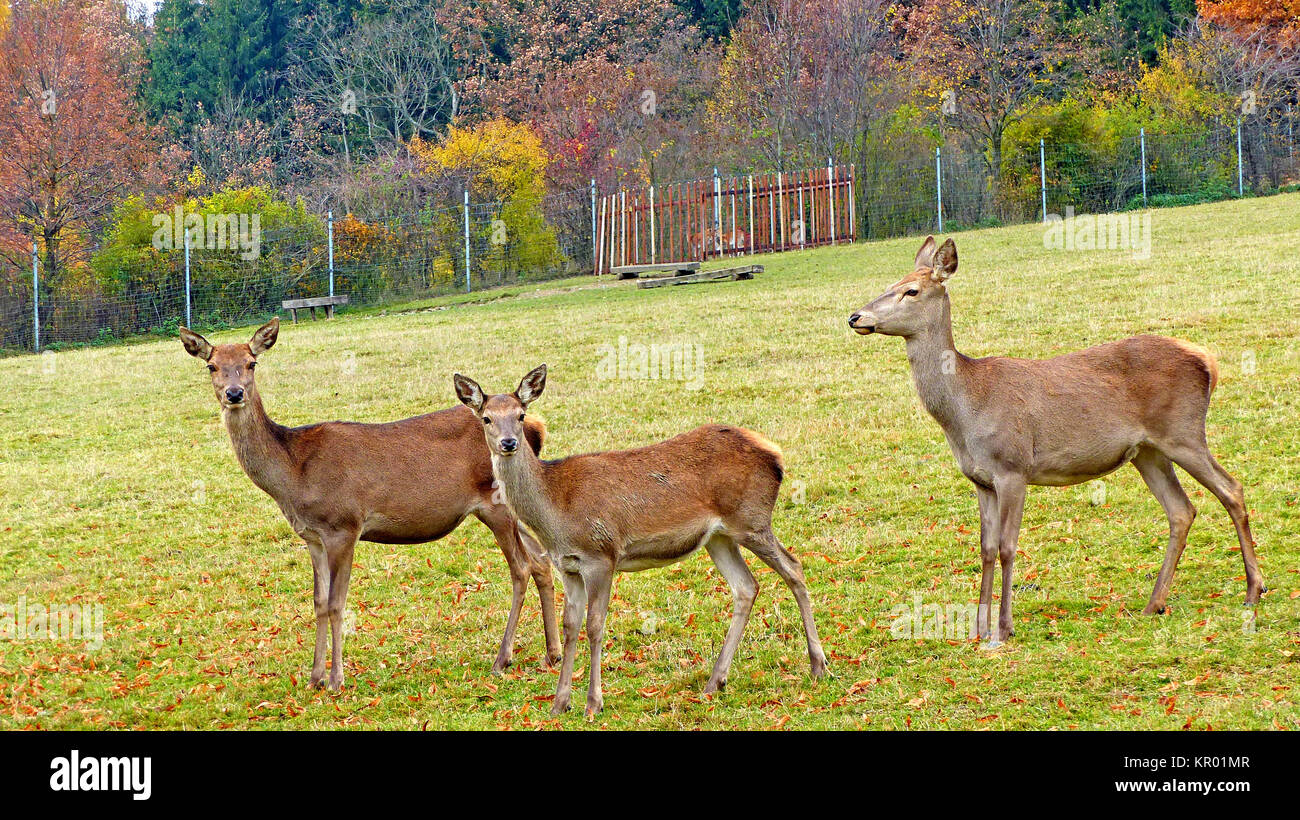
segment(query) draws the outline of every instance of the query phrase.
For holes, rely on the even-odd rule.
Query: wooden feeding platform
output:
[[[763,272],[763,265],[748,265],[744,266],[701,272],[688,273],[672,276],[641,280],[637,284],[637,288],[651,288],[669,285],[676,285],[752,279],[754,274]]]
[[[699,271],[700,265],[698,261],[684,261],[649,264],[640,264],[616,266],[611,269],[618,280],[637,279],[642,273],[653,273],[670,272],[677,276],[688,275]]]

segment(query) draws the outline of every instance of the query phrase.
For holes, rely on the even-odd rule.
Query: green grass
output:
[[[551,365],[547,395],[536,407],[550,425],[549,456],[648,443],[713,420],[759,429],[784,448],[789,474],[774,516],[776,533],[803,560],[834,678],[811,681],[795,605],[777,576],[751,557],[761,596],[722,695],[699,696],[731,615],[727,587],[706,557],[618,579],[607,632],[605,713],[590,723],[577,710],[556,722],[547,713],[556,675],[541,669],[540,615],[531,589],[513,669],[501,678],[488,670],[508,610],[509,576],[487,529],[472,521],[439,543],[409,547],[362,544],[352,582],[346,689],[338,695],[307,690],[313,632],[309,559],[275,506],[237,467],[204,371],[174,340],[0,360],[0,603],[101,603],[106,617],[104,643],[0,641],[0,728],[530,728],[539,726],[633,728],[1300,728],[1295,699],[1300,657],[1300,469],[1297,247],[1299,194],[1154,212],[1154,253],[1045,251],[1041,227],[1028,225],[959,234],[961,269],[951,284],[958,347],[970,355],[1046,356],[1147,331],[1202,343],[1219,355],[1223,375],[1208,418],[1212,451],[1245,484],[1268,592],[1252,631],[1243,627],[1244,572],[1226,512],[1191,479],[1183,479],[1199,511],[1165,617],[1140,617],[1168,537],[1164,515],[1130,467],[1107,478],[1104,503],[1093,506],[1095,487],[1031,488],[1017,564],[1017,637],[996,653],[968,641],[893,639],[891,610],[900,603],[965,604],[978,600],[978,532],[975,496],[913,392],[901,340],[851,335],[845,317],[910,269],[917,238],[771,256],[755,281],[636,291],[629,283],[546,283],[479,305],[456,299],[283,327],[277,347],[264,357],[258,381],[272,417],[292,425],[330,419],[385,421],[452,405],[453,370],[503,390],[539,361]],[[676,381],[598,379],[602,348],[623,336],[631,343],[698,343],[706,361],[697,390]],[[582,648],[574,700],[581,707],[587,654]],[[246,340],[251,329],[219,335],[220,340]]]

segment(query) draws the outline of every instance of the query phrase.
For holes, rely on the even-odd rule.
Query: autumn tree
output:
[[[1009,126],[1030,110],[1043,96],[1066,61],[1071,47],[1057,28],[1047,0],[923,0],[907,17],[908,43],[915,70],[930,83],[929,100],[945,122],[967,136],[981,149],[995,199],[1002,168],[1003,139]]]
[[[1267,30],[1275,40],[1293,40],[1300,37],[1300,0],[1197,0],[1197,8],[1202,18],[1209,23],[1242,32],[1249,32],[1261,28]]]
[[[372,154],[375,146],[401,144],[414,138],[435,138],[460,112],[460,94],[456,71],[444,30],[431,4],[417,0],[395,0],[384,14],[346,25],[324,14],[302,20],[302,32],[293,50],[289,81],[298,101],[312,106],[319,119],[319,133],[329,141],[322,149],[340,153],[349,164],[358,147]]]
[[[150,167],[150,134],[136,110],[133,91],[138,83],[141,61],[126,42],[104,28],[123,20],[126,11],[118,0],[31,0],[11,3],[11,19],[0,37],[0,250],[13,262],[19,262],[34,236],[40,246],[47,287],[58,287],[72,264],[82,260],[98,226],[118,198],[145,181]]]
[[[717,93],[711,103],[711,128],[723,144],[751,147],[759,167],[782,169],[814,162],[821,164],[830,155],[844,162],[858,160],[868,132],[897,105],[909,84],[900,72],[890,14],[894,4],[886,0],[757,0],[734,30],[720,67]],[[745,164],[743,157],[735,157],[736,164]]]

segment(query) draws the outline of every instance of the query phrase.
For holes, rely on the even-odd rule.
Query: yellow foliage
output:
[[[411,150],[431,176],[446,173],[469,173],[472,187],[471,198],[482,200],[506,200],[521,194],[541,193],[542,178],[550,160],[538,136],[530,127],[502,118],[496,118],[472,127],[451,126],[442,142],[432,143],[417,138],[411,144]]]
[[[1139,97],[1151,106],[1156,119],[1190,123],[1202,122],[1227,117],[1234,104],[1233,99],[1214,91],[1209,81],[1203,76],[1203,66],[1208,62],[1205,42],[1183,44],[1177,48],[1162,45],[1158,64],[1144,69],[1138,84]]]

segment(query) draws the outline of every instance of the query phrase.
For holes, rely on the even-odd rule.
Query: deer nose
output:
[[[225,395],[228,402],[233,403],[241,403],[244,397],[244,389],[241,387],[228,387],[225,391]]]
[[[501,450],[506,453],[514,452],[518,446],[518,440],[515,438],[505,438],[500,441]]]
[[[863,311],[858,311],[850,316],[848,322],[851,328],[861,334],[874,332],[876,327],[876,320],[874,315],[869,315]]]

